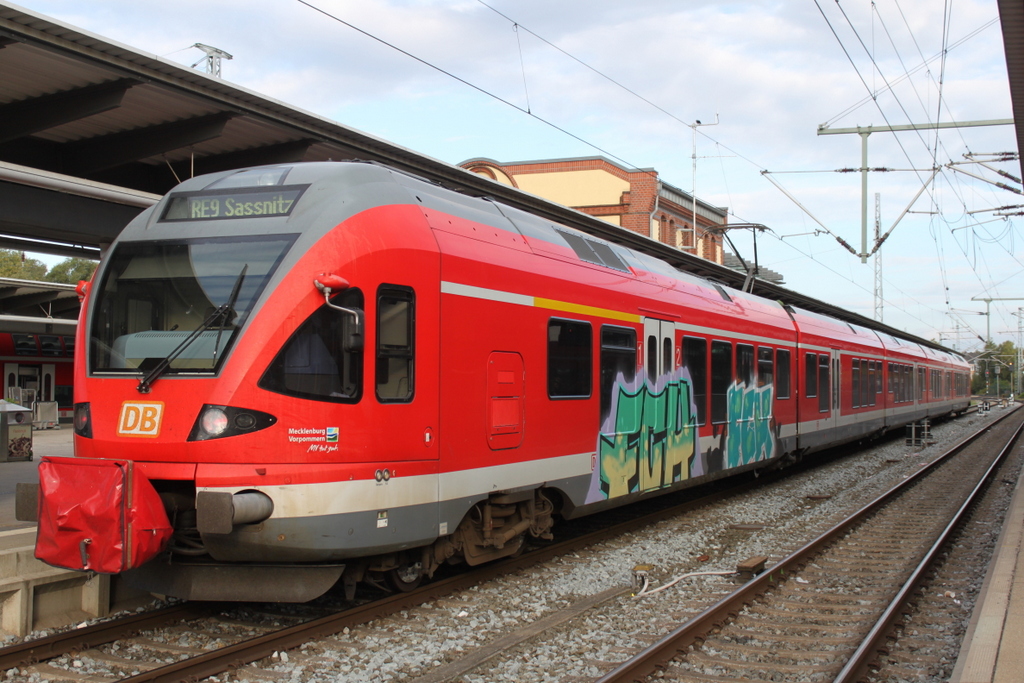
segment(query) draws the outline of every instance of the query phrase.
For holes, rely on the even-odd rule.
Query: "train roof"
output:
[[[448,213],[491,226],[520,233],[535,240],[571,248],[584,261],[605,265],[604,261],[618,261],[620,266],[645,271],[684,288],[696,288],[709,298],[716,294],[726,300],[757,308],[770,316],[783,315],[782,305],[835,330],[843,330],[854,336],[877,332],[897,347],[904,345],[925,347],[952,359],[953,353],[936,343],[910,335],[860,315],[760,280],[756,280],[755,293],[741,291],[733,277],[715,277],[725,271],[735,276],[735,272],[713,263],[721,271],[706,266],[696,273],[686,268],[680,256],[696,258],[679,250],[634,233],[624,240],[623,229],[596,219],[612,230],[594,231],[580,225],[579,221],[562,222],[548,214],[494,198],[461,193],[439,183],[374,162],[307,162],[256,168],[288,168],[288,183],[314,184],[347,181],[358,185],[361,193],[336,200],[342,213],[331,215],[342,218],[372,206],[413,201],[427,208]],[[241,172],[232,170],[192,178],[180,184],[157,205],[144,212],[125,229],[118,240],[146,238],[149,230],[133,231],[131,225],[151,224],[162,212],[168,198],[178,193],[201,191]],[[232,226],[222,221],[219,227],[207,222],[188,228],[184,225],[177,226],[179,236],[225,231],[229,234]],[[270,230],[275,223],[283,218],[269,220],[265,225]],[[320,201],[333,201],[322,196]]]

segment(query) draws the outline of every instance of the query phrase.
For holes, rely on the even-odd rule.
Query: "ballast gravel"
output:
[[[587,597],[620,587],[621,594],[453,679],[470,683],[513,681],[520,683],[582,681],[596,678],[732,590],[737,584],[728,576],[693,576],[663,591],[637,598],[632,595],[633,570],[638,564],[654,565],[649,574],[653,590],[688,572],[732,571],[740,561],[753,556],[769,556],[769,566],[912,473],[984,423],[1004,414],[998,409],[986,415],[975,414],[932,426],[933,444],[925,448],[907,446],[900,438],[719,502],[518,573],[292,650],[206,680],[213,681],[299,681],[311,683],[414,682],[442,666],[462,659],[475,650]],[[178,646],[209,649],[212,638],[176,634]],[[92,664],[80,656],[59,666],[90,672]],[[7,679],[43,681],[36,673],[22,679],[8,671]]]

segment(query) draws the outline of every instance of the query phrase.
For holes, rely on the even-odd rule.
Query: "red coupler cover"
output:
[[[112,574],[138,567],[159,553],[170,538],[172,530],[159,495],[150,482],[127,461],[63,457],[42,457],[38,468],[40,481],[38,529],[35,557],[54,566]]]

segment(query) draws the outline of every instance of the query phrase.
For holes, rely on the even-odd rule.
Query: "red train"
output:
[[[3,397],[22,404],[31,409],[35,403],[57,404],[57,415],[46,416],[71,422],[73,405],[72,387],[74,348],[74,322],[60,320],[50,324],[61,328],[55,333],[12,332],[0,332],[0,357],[3,363]],[[46,320],[27,322],[25,318],[12,317],[1,321],[10,328],[20,328],[42,327]]]
[[[740,292],[677,271],[654,258],[484,199],[466,197],[376,164],[313,163],[232,171],[190,179],[128,225],[105,257],[88,290],[79,329],[75,384],[75,458],[48,458],[40,464],[38,557],[54,565],[114,573],[157,593],[193,599],[302,601],[317,596],[341,579],[349,591],[366,579],[408,589],[447,561],[474,564],[514,554],[529,536],[547,536],[556,519],[575,517],[875,434],[923,418],[967,409],[968,366],[954,354]]]

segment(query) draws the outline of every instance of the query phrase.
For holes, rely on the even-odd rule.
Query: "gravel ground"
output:
[[[478,683],[497,681],[579,681],[593,679],[736,587],[732,577],[696,576],[649,596],[632,597],[632,569],[641,564],[654,565],[649,574],[653,589],[687,572],[732,571],[738,562],[752,556],[767,555],[770,565],[914,471],[981,424],[1004,414],[996,409],[988,416],[973,415],[932,427],[935,444],[923,449],[908,447],[900,438],[721,502],[475,588],[263,660],[235,672],[207,679],[211,681],[307,681],[311,683],[414,681],[498,639],[592,596],[621,588],[621,596],[606,601],[573,620],[553,628],[453,680]],[[178,645],[200,649],[210,646],[210,637],[179,635]],[[42,681],[40,676],[19,677],[8,672],[7,679]],[[764,525],[762,529],[740,530],[731,525]]]
[[[986,416],[972,415],[933,427],[934,444],[924,449],[907,447],[901,438],[730,499],[520,573],[343,634],[329,641],[308,644],[284,661],[265,660],[258,665],[282,680],[327,681],[414,681],[442,665],[462,658],[477,648],[588,597],[620,587],[624,594],[456,679],[476,683],[496,681],[567,681],[593,679],[734,588],[731,577],[703,576],[690,578],[668,589],[646,597],[631,597],[632,568],[649,563],[653,589],[688,571],[733,571],[738,562],[754,555],[769,555],[769,565],[916,470],[980,425],[1003,414],[997,410]],[[242,671],[217,680],[267,680],[258,675]],[[730,526],[764,524],[761,530],[736,530]]]

